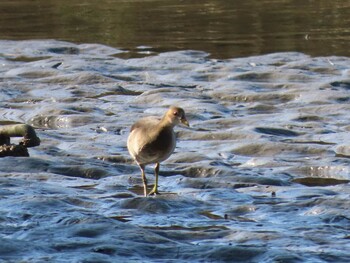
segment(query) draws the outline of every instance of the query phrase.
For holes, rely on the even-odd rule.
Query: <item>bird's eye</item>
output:
[[[173,112],[174,116],[177,116],[179,114],[177,113],[179,112],[175,111]]]

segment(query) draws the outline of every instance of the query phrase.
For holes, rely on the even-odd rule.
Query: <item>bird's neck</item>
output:
[[[158,125],[159,125],[160,128],[173,128],[175,126],[167,116],[163,116],[163,117],[160,121]]]

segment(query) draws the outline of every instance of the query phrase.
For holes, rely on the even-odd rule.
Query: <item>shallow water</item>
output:
[[[271,0],[199,0],[169,0],[165,1],[153,0],[86,0],[82,1],[60,0],[1,0],[0,5],[0,39],[24,40],[31,39],[53,39],[69,41],[76,43],[99,43],[131,51],[123,56],[134,57],[141,48],[143,53],[182,50],[200,50],[208,52],[215,58],[222,58],[243,57],[277,52],[296,51],[315,56],[327,56],[331,55],[350,56],[349,44],[350,5],[349,1],[339,0],[285,0],[281,1]]]
[[[122,50],[95,44],[77,44],[55,41],[0,41],[1,102],[0,123],[26,123],[35,126],[42,144],[29,150],[31,158],[1,158],[0,163],[0,245],[1,262],[141,262],[305,262],[348,262],[350,257],[349,244],[350,201],[349,140],[350,59],[345,57],[310,57],[301,53],[291,52],[235,59],[220,60],[209,58],[207,53],[196,51],[167,52],[133,59],[121,59]],[[177,127],[179,141],[175,152],[161,167],[159,187],[161,195],[143,199],[140,172],[127,154],[126,141],[130,125],[141,116],[162,115],[168,106],[177,104],[186,110],[191,127]],[[149,181],[153,181],[151,165],[147,170]]]

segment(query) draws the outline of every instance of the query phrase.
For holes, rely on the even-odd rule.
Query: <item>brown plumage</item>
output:
[[[155,163],[155,185],[148,195],[154,194],[158,194],[158,178],[160,162],[164,161],[171,155],[175,148],[176,144],[176,136],[173,127],[181,123],[187,126],[190,126],[185,116],[185,111],[181,108],[172,106],[169,109],[161,119],[154,117],[148,117],[141,119],[134,124],[131,128],[127,143],[127,147],[129,152],[140,168],[144,187],[144,195],[147,196],[147,181],[145,173],[145,165]]]

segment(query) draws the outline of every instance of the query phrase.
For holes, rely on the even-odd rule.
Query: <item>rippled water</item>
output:
[[[209,58],[207,53],[196,51],[183,51],[143,55],[143,49],[139,50],[141,58],[125,59],[121,50],[96,44],[77,44],[55,41],[0,41],[1,101],[0,117],[1,124],[26,123],[35,126],[42,142],[40,146],[29,149],[31,158],[0,158],[0,252],[1,262],[189,262],[348,262],[350,255],[349,142],[350,59],[343,57],[310,57],[301,53],[280,53],[246,58],[218,60]],[[169,105],[179,105],[186,110],[191,128],[177,127],[179,142],[175,153],[161,165],[159,188],[161,196],[142,198],[142,184],[139,170],[127,154],[126,141],[130,125],[141,116],[162,115]],[[148,167],[148,179],[152,181],[152,167]]]

